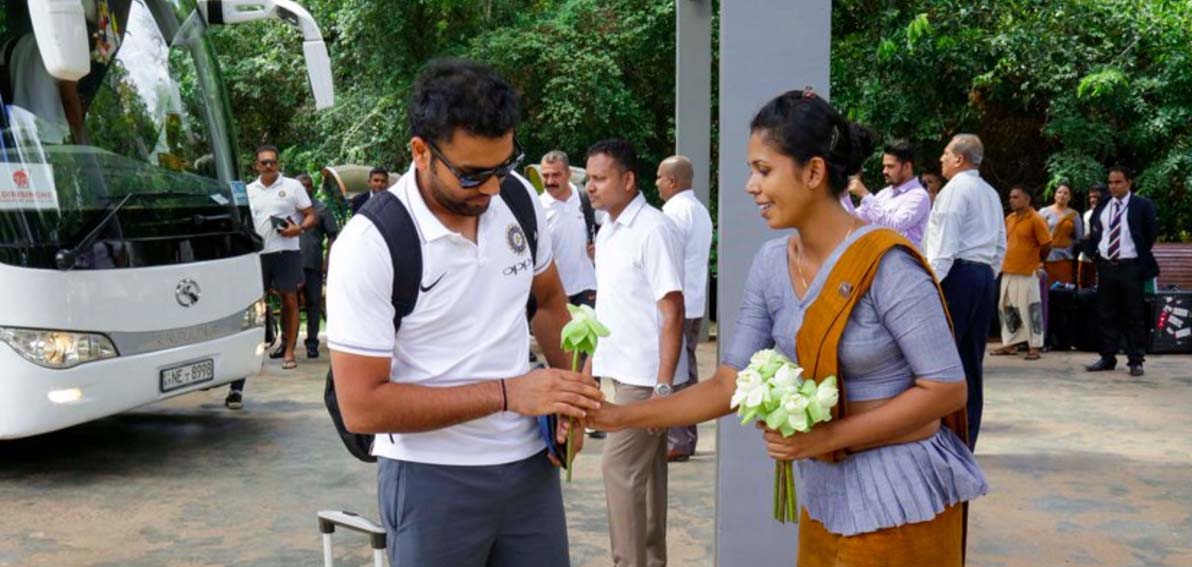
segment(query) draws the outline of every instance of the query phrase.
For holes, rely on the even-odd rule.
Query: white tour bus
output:
[[[262,364],[264,306],[258,254],[261,242],[253,230],[244,185],[239,179],[231,117],[222,79],[206,33],[209,26],[278,17],[303,32],[307,66],[319,109],[333,102],[329,59],[318,28],[305,10],[289,0],[0,0],[0,273],[0,439],[18,438],[65,428],[198,389],[215,386],[258,373]]]

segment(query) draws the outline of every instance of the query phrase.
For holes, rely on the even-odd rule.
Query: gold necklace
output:
[[[799,276],[800,280],[804,287],[804,294],[809,290],[809,285],[803,270],[803,248],[804,244],[800,238],[800,243],[796,260],[796,269]],[[842,242],[846,242],[852,234],[856,224],[857,217],[853,216],[848,232]]]

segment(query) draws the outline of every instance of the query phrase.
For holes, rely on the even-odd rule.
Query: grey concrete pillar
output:
[[[701,201],[708,204],[709,195],[711,136],[712,0],[676,0],[676,104],[675,108],[676,142],[676,152],[691,159],[695,168],[694,190]]]
[[[811,86],[822,96],[828,97],[830,60],[831,0],[774,0],[720,1],[720,100],[718,320],[721,346],[731,340],[747,273],[754,254],[764,241],[781,235],[767,229],[752,200],[742,191],[748,175],[747,161],[748,121],[765,102],[784,91]],[[742,427],[735,415],[723,418],[717,426],[717,455],[716,564],[723,567],[757,565],[794,565],[797,545],[795,525],[780,525],[772,519],[773,462],[766,456],[760,433],[751,425]]]

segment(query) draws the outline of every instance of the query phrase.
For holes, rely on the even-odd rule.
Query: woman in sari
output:
[[[1062,183],[1056,188],[1053,204],[1040,210],[1040,214],[1046,222],[1052,238],[1051,250],[1043,265],[1051,285],[1058,281],[1067,284],[1075,284],[1076,245],[1084,238],[1084,224],[1078,212],[1069,206],[1072,196],[1072,191],[1069,183]]]
[[[910,244],[892,231],[866,225],[840,207],[839,197],[874,147],[868,132],[840,117],[827,103],[813,94],[791,91],[771,100],[752,120],[748,154],[751,172],[746,188],[768,226],[777,230],[795,228],[798,234],[766,242],[755,256],[733,338],[714,377],[676,394],[625,407],[608,404],[588,418],[597,429],[656,428],[693,424],[729,414],[736,376],[758,349],[774,348],[809,370],[804,328],[821,329],[824,317],[803,317],[819,305],[821,296],[851,296],[854,306],[835,337],[810,337],[812,345],[822,338],[838,341],[838,349],[827,349],[842,383],[840,417],[785,439],[780,433],[764,429],[758,433],[772,459],[795,462],[800,475],[799,567],[915,566],[961,566],[963,559],[964,503],[986,492],[988,485],[961,435],[941,425],[941,417],[963,413],[967,392],[962,368],[942,299],[931,273]],[[898,243],[877,257],[869,286],[837,283],[835,266],[850,266],[878,241]],[[813,371],[803,377],[824,378]]]

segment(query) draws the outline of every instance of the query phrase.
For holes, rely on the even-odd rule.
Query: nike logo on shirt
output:
[[[421,292],[428,292],[432,289],[442,280],[446,273],[440,275],[438,279],[437,279],[432,283],[428,285],[420,284],[420,288]]]

